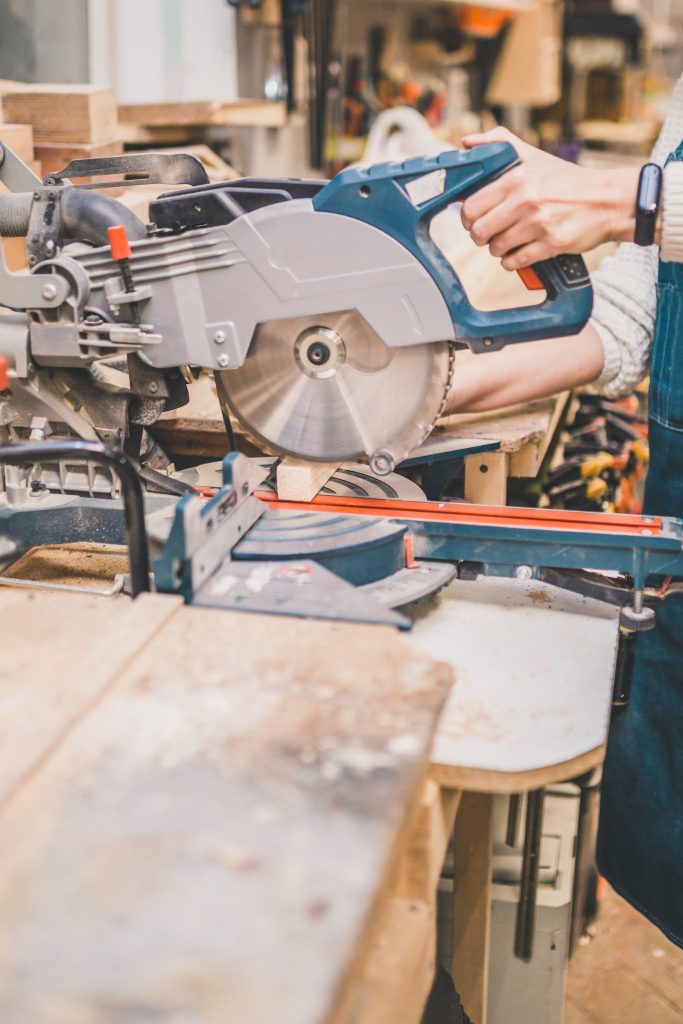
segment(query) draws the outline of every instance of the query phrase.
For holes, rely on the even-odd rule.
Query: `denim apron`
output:
[[[683,596],[671,596],[657,611],[656,629],[638,636],[635,647],[633,681],[629,706],[613,717],[604,772],[598,847],[599,868],[616,890],[651,920],[675,943],[683,947]],[[658,306],[651,365],[649,432],[650,460],[643,507],[646,513],[683,518],[683,264],[660,262],[657,289]],[[670,159],[683,162],[683,142]]]

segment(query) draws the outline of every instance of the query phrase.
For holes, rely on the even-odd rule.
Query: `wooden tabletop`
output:
[[[0,1020],[25,1022],[160,1021],[318,1024],[328,1019],[341,994],[425,773],[435,724],[450,683],[450,671],[421,654],[389,628],[342,625],[188,608],[172,597],[144,595],[136,601],[6,589],[0,590],[0,619],[6,639],[0,671],[0,702],[5,725],[0,777]]]

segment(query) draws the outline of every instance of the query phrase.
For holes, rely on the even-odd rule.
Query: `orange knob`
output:
[[[9,366],[7,358],[0,356],[0,392],[8,390],[10,386],[9,377]]]
[[[108,227],[107,232],[109,240],[112,256],[117,261],[130,259],[131,255],[131,250],[125,227],[122,225]]]

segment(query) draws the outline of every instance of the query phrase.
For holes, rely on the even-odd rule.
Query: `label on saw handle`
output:
[[[314,209],[359,219],[391,235],[416,257],[436,283],[449,310],[457,339],[464,341],[475,351],[494,350],[507,344],[575,334],[583,328],[592,311],[592,290],[587,270],[581,256],[562,256],[536,264],[526,274],[525,284],[533,281],[533,288],[546,290],[547,298],[541,304],[504,310],[482,311],[473,307],[455,270],[431,238],[429,228],[432,217],[453,203],[462,201],[519,163],[518,157],[513,145],[503,142],[480,146],[468,151],[449,151],[432,158],[414,158],[401,163],[387,163],[342,171],[313,198]],[[443,188],[434,196],[431,186],[421,202],[420,179],[429,176],[430,186],[438,177],[443,179]]]

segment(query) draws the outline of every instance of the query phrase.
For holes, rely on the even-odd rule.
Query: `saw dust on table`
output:
[[[183,606],[175,599],[143,594],[133,605],[70,594],[17,594],[8,589],[0,599],[22,600],[27,652],[42,665],[51,643],[39,626],[51,601],[96,649],[99,700],[55,741],[56,721],[45,734],[29,720],[7,721],[18,742],[30,731],[35,767],[0,815],[0,1018],[35,1023],[94,1019],[113,1014],[126,1018],[185,1016],[191,1022],[310,1024],[358,1020],[366,982],[355,958],[366,947],[382,890],[402,849],[428,767],[432,735],[450,683],[450,670],[417,652],[392,629],[226,613]],[[78,616],[85,601],[109,609],[133,609],[141,623],[145,607],[159,607],[167,617],[147,624],[145,643],[122,665],[117,641],[108,656],[107,627],[91,631]],[[32,685],[60,697],[69,683],[37,672]],[[49,703],[59,717],[61,699]]]
[[[2,576],[8,579],[38,580],[44,582],[98,588],[113,584],[115,576],[128,572],[128,555],[125,546],[85,543],[79,543],[38,547],[29,550],[3,572]]]

